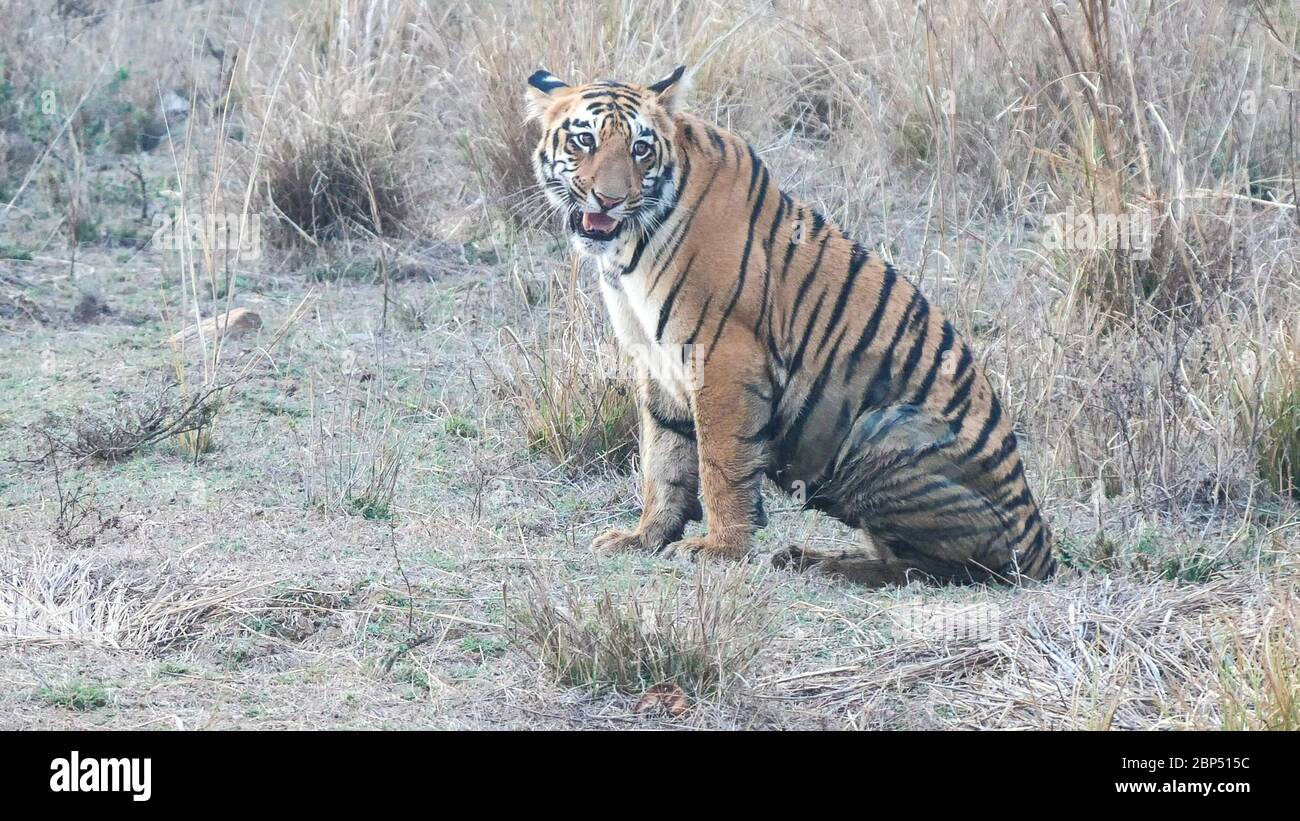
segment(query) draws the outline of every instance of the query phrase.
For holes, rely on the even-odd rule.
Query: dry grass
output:
[[[501,353],[482,358],[499,394],[504,397],[526,435],[529,450],[551,459],[574,476],[594,471],[627,469],[636,450],[637,414],[634,385],[618,372],[618,358],[611,348],[599,313],[602,309],[579,291],[576,279],[564,280],[557,276],[550,280],[551,289],[542,334],[536,342],[521,340],[512,329],[505,329]]]
[[[270,50],[256,58],[267,62],[245,67],[242,77],[251,114],[265,136],[259,189],[268,208],[279,217],[277,237],[287,243],[312,245],[353,232],[375,235],[396,235],[404,229],[416,191],[420,98],[428,83],[412,41],[422,37],[422,13],[415,5],[333,0],[303,8],[293,17],[291,29],[268,35]]]
[[[640,589],[612,589],[608,581],[593,588],[530,575],[511,612],[511,627],[516,640],[560,683],[597,692],[608,689],[634,696],[658,685],[674,685],[695,698],[715,696],[728,687],[745,683],[755,660],[772,636],[772,618],[767,598],[754,592],[751,573],[739,568],[721,574],[698,568],[690,582],[675,576],[665,576]]]
[[[1300,350],[1291,339],[1284,339],[1279,356],[1273,364],[1273,377],[1263,391],[1260,404],[1260,416],[1261,434],[1259,450],[1259,465],[1261,475],[1269,487],[1282,494],[1287,494],[1300,499]]]
[[[1300,273],[1296,124],[1300,19],[1287,2],[1038,0],[726,2],[493,0],[469,5],[370,0],[250,4],[227,0],[96,3],[94,13],[64,15],[24,0],[7,6],[0,74],[0,452],[30,456],[30,431],[55,410],[75,465],[0,462],[0,538],[10,545],[0,589],[0,634],[7,646],[0,712],[8,726],[54,726],[69,719],[194,726],[620,726],[649,720],[632,701],[649,688],[674,713],[674,681],[691,694],[687,726],[1294,728],[1296,724],[1295,574],[1300,554],[1296,342]],[[542,65],[566,79],[654,80],[681,62],[694,69],[691,110],[748,137],[780,182],[913,277],[973,344],[1016,425],[1030,478],[1071,573],[1041,590],[864,590],[821,578],[747,569],[688,577],[659,560],[595,561],[584,548],[597,531],[635,521],[635,408],[589,271],[574,268],[531,179],[532,127],[521,123],[524,77]],[[773,497],[760,547],[854,537]],[[178,385],[163,417],[133,400],[81,427],[85,396],[129,395],[167,368]],[[272,336],[190,335],[168,352],[164,339],[234,307],[251,307],[281,328]],[[179,409],[223,385],[215,416],[170,449],[150,447]],[[1151,226],[1149,254],[1109,236],[1052,238],[1064,218]],[[147,239],[161,215],[223,226],[162,249]],[[996,616],[996,635],[931,629],[971,614]],[[83,290],[114,309],[87,323],[65,321]],[[248,224],[263,227],[265,246],[241,255]],[[366,367],[330,367],[357,352]]]
[[[402,466],[404,443],[393,413],[366,385],[355,391],[350,384],[330,405],[323,407],[313,395],[302,451],[301,476],[307,505],[326,511],[354,513],[368,519],[387,519],[392,516],[398,476]]]
[[[859,624],[866,631],[883,622],[888,638],[868,644],[858,655],[832,668],[773,677],[764,681],[781,697],[812,701],[821,709],[841,710],[853,721],[863,721],[876,705],[901,693],[926,694],[929,709],[942,712],[966,727],[1123,729],[1253,725],[1281,727],[1294,719],[1296,657],[1291,625],[1293,605],[1284,601],[1262,613],[1258,610],[1264,590],[1242,577],[1189,587],[1091,579],[1067,581],[992,604],[992,614],[982,613],[980,630],[933,635],[917,630],[898,630],[897,612],[943,608],[931,595],[900,594],[896,602],[884,601],[874,617]]]
[[[84,553],[63,554],[52,552],[38,553],[23,561],[9,555],[0,574],[0,643],[12,645],[87,644],[117,648],[151,649],[179,642],[193,636],[202,623],[224,616],[228,618],[248,605],[256,591],[266,586],[266,582],[173,578],[166,565],[150,578],[133,582],[113,574]]]
[[[1229,624],[1230,641],[1218,651],[1217,659],[1220,673],[1220,685],[1218,701],[1220,728],[1235,730],[1273,730],[1294,731],[1300,728],[1300,630],[1295,597],[1288,595],[1264,613],[1250,613],[1248,621]]]

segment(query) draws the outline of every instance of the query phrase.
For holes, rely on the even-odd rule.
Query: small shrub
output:
[[[498,393],[504,396],[522,426],[530,451],[551,458],[575,476],[599,469],[623,470],[629,467],[636,450],[638,414],[633,386],[629,381],[612,377],[593,363],[590,351],[599,347],[600,331],[588,315],[571,320],[549,324],[540,343],[526,344],[513,336],[514,373],[504,374],[485,359],[498,384]]]
[[[220,407],[222,395],[220,389],[212,389],[186,396],[180,394],[177,383],[166,383],[138,393],[120,396],[109,410],[102,412],[87,411],[69,420],[49,414],[38,431],[47,442],[51,454],[61,452],[79,458],[95,459],[109,462],[124,460],[146,446],[164,439],[173,438],[188,452],[193,453],[195,447],[201,445],[202,451],[211,450],[210,428]]]
[[[771,637],[768,597],[754,589],[744,568],[733,568],[721,574],[700,566],[692,581],[684,582],[676,577],[657,578],[647,586],[627,591],[613,589],[608,579],[593,592],[588,585],[561,583],[558,587],[536,575],[530,577],[509,616],[516,643],[524,647],[560,682],[598,692],[607,689],[626,694],[640,694],[653,685],[673,683],[697,698],[716,693],[743,677]]]
[[[307,137],[303,143],[287,142],[281,152],[268,158],[266,194],[278,214],[293,224],[277,235],[290,244],[304,233],[315,241],[336,238],[351,226],[372,234],[394,234],[403,223],[408,213],[409,198],[401,172],[393,163],[393,157],[402,155],[402,146],[361,140],[349,127],[340,127],[336,131]],[[330,280],[354,276],[349,271],[330,272]]]
[[[62,685],[42,687],[38,693],[40,699],[48,704],[65,708],[80,712],[88,712],[106,706],[109,701],[107,692],[102,686],[76,682],[70,682]]]
[[[617,469],[627,468],[635,451],[637,413],[631,391],[627,386],[573,378],[573,373],[550,369],[531,382],[535,394],[520,393],[516,407],[525,420],[528,445],[531,450],[582,471],[596,465],[605,465]]]
[[[396,236],[406,224],[415,195],[410,182],[421,177],[418,157],[421,96],[427,85],[427,67],[417,54],[420,9],[415,3],[376,7],[342,27],[334,4],[320,4],[301,13],[303,37],[283,42],[284,51],[271,57],[279,66],[264,77],[277,78],[249,90],[250,117],[263,136],[264,150],[257,173],[264,202],[281,221],[271,237],[285,245],[313,245],[357,231],[367,235]]]

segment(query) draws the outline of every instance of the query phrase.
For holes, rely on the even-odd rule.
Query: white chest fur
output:
[[[682,404],[689,404],[693,360],[685,346],[673,343],[668,333],[663,340],[655,340],[662,306],[648,294],[644,273],[638,270],[620,277],[617,271],[607,273],[603,271],[599,278],[601,291],[617,338],[623,353]]]

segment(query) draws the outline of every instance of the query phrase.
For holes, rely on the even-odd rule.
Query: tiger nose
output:
[[[627,198],[621,197],[616,198],[608,197],[598,192],[593,192],[598,203],[603,209],[607,210],[611,209],[620,204]]]

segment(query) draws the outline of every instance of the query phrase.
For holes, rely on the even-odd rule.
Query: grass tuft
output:
[[[560,683],[599,692],[609,689],[624,694],[638,694],[657,684],[675,684],[697,698],[715,694],[742,680],[772,636],[768,596],[754,588],[752,574],[740,567],[719,574],[700,567],[689,582],[673,576],[656,579],[644,587],[628,590],[618,589],[607,578],[593,590],[588,586],[550,580],[531,575],[510,615],[515,638]]]
[[[392,517],[398,475],[402,465],[405,441],[396,428],[393,414],[368,389],[359,397],[347,392],[326,412],[314,401],[300,468],[307,505],[327,512],[347,512],[372,520],[386,520]]]
[[[48,704],[66,708],[78,712],[89,712],[105,706],[109,703],[108,693],[102,686],[73,681],[62,685],[42,687],[38,692],[39,698]]]
[[[1293,597],[1282,601],[1263,616],[1263,625],[1232,624],[1230,644],[1217,653],[1219,672],[1219,702],[1221,713],[1221,728],[1227,730],[1266,730],[1289,731],[1300,730],[1300,612]]]
[[[1292,352],[1285,345],[1277,363],[1275,378],[1264,391],[1261,406],[1262,433],[1259,446],[1259,468],[1261,476],[1271,489],[1279,493],[1300,499],[1300,352]]]

